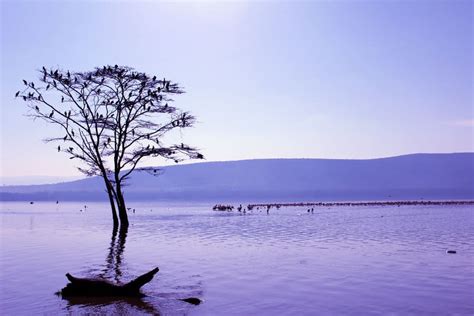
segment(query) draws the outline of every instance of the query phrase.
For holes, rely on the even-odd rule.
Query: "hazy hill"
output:
[[[163,167],[163,174],[157,177],[141,172],[135,172],[125,192],[128,199],[155,200],[159,199],[180,200],[207,200],[211,201],[232,200],[273,200],[349,200],[374,199],[474,199],[474,153],[457,153],[453,154],[416,154],[387,158],[363,160],[317,159],[267,159],[201,163]],[[102,178],[94,178],[49,185],[5,186],[0,188],[0,200],[94,200],[106,198]]]

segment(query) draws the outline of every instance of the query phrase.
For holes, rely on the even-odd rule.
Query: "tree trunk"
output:
[[[109,202],[110,202],[113,220],[113,225],[114,229],[118,228],[119,224],[119,220],[118,220],[116,208],[115,203],[115,199],[112,190],[113,189],[112,185],[109,180],[108,180],[106,175],[103,175],[104,180],[109,198]]]
[[[125,202],[123,194],[121,189],[121,185],[119,181],[117,181],[116,186],[117,201],[118,207],[118,214],[119,214],[121,230],[126,229],[128,228],[129,224],[127,211]]]

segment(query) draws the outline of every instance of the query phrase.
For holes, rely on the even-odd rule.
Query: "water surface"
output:
[[[314,214],[308,214],[305,208],[272,209],[269,215],[259,210],[246,214],[211,211],[211,204],[172,205],[142,202],[130,204],[137,212],[130,214],[131,226],[125,239],[112,234],[111,215],[105,203],[67,203],[35,203],[17,202],[1,204],[0,309],[3,315],[38,314],[99,314],[103,313],[181,315],[259,315],[372,314],[474,314],[474,206],[339,207],[315,209]],[[156,266],[161,270],[143,290],[148,296],[142,300],[110,301],[69,301],[53,295],[68,282],[64,276],[67,271],[76,276],[87,277],[100,275],[109,279],[126,282]],[[193,306],[177,299],[197,296],[205,301],[199,306]],[[457,254],[447,254],[446,249],[455,249]]]

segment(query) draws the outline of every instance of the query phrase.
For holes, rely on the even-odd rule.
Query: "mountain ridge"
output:
[[[391,198],[406,199],[433,198],[474,199],[474,153],[448,153],[436,154],[422,153],[370,159],[281,158],[271,159],[251,159],[231,161],[217,161],[158,167],[163,170],[163,174],[157,177],[141,172],[135,172],[124,191],[128,199],[169,199],[173,200],[232,199],[300,199],[304,200],[351,199],[386,199]],[[85,179],[53,184],[0,187],[0,200],[58,199],[75,200],[94,199],[106,199],[102,181],[99,176]]]

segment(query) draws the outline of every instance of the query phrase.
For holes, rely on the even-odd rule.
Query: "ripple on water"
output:
[[[121,251],[116,245],[111,253],[112,235],[109,214],[106,203],[91,203],[85,212],[78,212],[83,204],[65,203],[60,204],[36,203],[32,206],[18,203],[3,203],[1,214],[1,288],[0,309],[7,314],[126,314],[130,315],[159,313],[163,315],[208,314],[243,315],[248,314],[310,315],[317,314],[473,314],[474,275],[472,270],[474,259],[473,233],[474,227],[473,206],[357,207],[316,208],[314,214],[308,214],[305,208],[272,209],[269,215],[258,211],[245,215],[208,211],[209,207],[152,205],[141,203],[131,206],[138,211],[130,215],[132,224]],[[80,276],[102,276],[126,282],[156,266],[161,270],[143,290],[150,296],[138,301],[66,302],[52,294],[66,284],[65,272]],[[205,300],[201,306],[193,306],[177,299],[196,296]],[[457,255],[446,255],[446,249],[457,249]],[[28,283],[28,291],[23,290]]]

